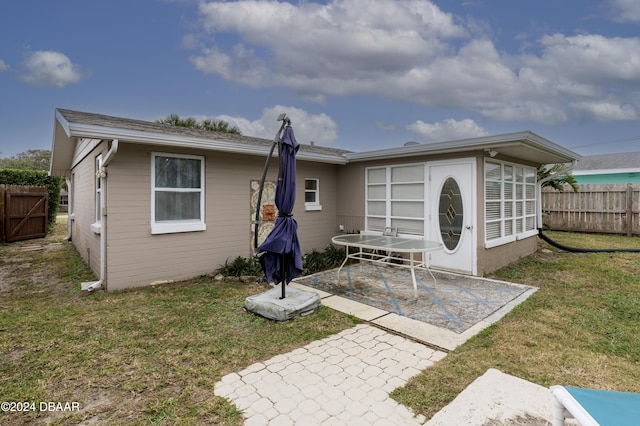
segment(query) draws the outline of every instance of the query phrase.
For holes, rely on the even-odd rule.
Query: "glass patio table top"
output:
[[[332,242],[339,245],[375,250],[388,250],[402,253],[406,253],[430,251],[436,251],[442,249],[443,245],[435,241],[402,237],[360,234],[347,234],[333,237]]]

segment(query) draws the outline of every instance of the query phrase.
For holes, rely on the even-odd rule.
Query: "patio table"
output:
[[[413,283],[415,299],[417,296],[417,286],[415,272],[416,268],[427,270],[433,279],[435,287],[436,280],[433,274],[425,262],[426,252],[442,250],[443,246],[440,242],[420,239],[392,236],[360,234],[346,234],[332,237],[332,243],[346,247],[346,255],[344,260],[338,270],[338,281],[339,283],[340,272],[348,259],[352,259],[377,263],[382,263],[410,269]],[[394,255],[394,253],[402,254],[405,253],[409,255],[409,259]],[[359,250],[355,253],[350,253],[349,247],[353,247]],[[422,254],[421,259],[417,260],[414,256],[417,253]],[[372,250],[372,252],[366,252],[363,250]],[[381,251],[384,253],[377,253]]]

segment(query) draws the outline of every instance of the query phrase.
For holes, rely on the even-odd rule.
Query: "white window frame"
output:
[[[406,237],[422,238],[427,231],[426,216],[428,214],[426,193],[428,184],[426,163],[408,163],[404,164],[399,164],[380,166],[373,166],[365,168],[365,233],[383,234],[385,228],[398,228],[399,234]],[[395,168],[419,166],[423,168],[422,178],[416,181],[396,182],[392,182],[392,172]],[[392,214],[394,204],[403,202],[418,203],[422,203],[422,217],[408,216],[400,216]],[[392,198],[392,189],[394,186],[413,185],[417,184],[422,185],[422,198]],[[399,225],[397,221],[411,221],[422,224],[422,233],[415,231],[411,232]],[[369,172],[374,170],[384,170],[385,174],[385,178],[383,183],[373,183],[369,181]],[[386,213],[382,214],[371,212],[369,207],[370,203],[385,203],[384,209]],[[370,189],[374,187],[384,188],[385,195],[384,198],[374,197],[370,198]],[[384,221],[384,226],[378,226],[372,225],[371,221],[376,221],[381,222],[382,218]]]
[[[187,232],[206,231],[205,212],[205,156],[180,154],[160,152],[151,152],[151,216],[150,221],[152,234],[161,234]],[[160,189],[155,187],[155,167],[156,157],[180,158],[200,160],[200,188],[164,188]],[[186,192],[199,192],[200,196],[200,219],[184,220],[156,221],[155,206],[155,195],[157,191]]]
[[[320,179],[316,178],[304,178],[305,186],[304,190],[305,194],[305,211],[322,211],[322,206],[320,203]],[[306,197],[307,193],[313,193],[315,201],[311,202],[307,202]],[[315,189],[307,189],[306,185],[307,181],[311,181],[315,182]]]
[[[94,233],[99,234],[101,233],[102,221],[102,199],[103,201],[102,192],[103,191],[102,184],[102,179],[101,177],[103,172],[102,168],[103,160],[102,154],[95,157],[95,170],[94,174],[95,184],[95,213],[94,217],[95,221],[90,226],[90,228]]]
[[[491,248],[522,239],[537,235],[536,190],[537,183],[536,168],[515,163],[489,159],[485,159],[484,175],[485,223],[485,248]],[[488,183],[499,184],[499,198],[488,198]],[[488,233],[489,225],[499,224],[500,235],[488,240]],[[488,164],[500,167],[500,177],[488,178]],[[499,208],[499,217],[488,219],[488,209],[491,204]],[[527,174],[534,177],[531,181],[526,181]],[[505,173],[506,168],[511,168],[511,175]],[[511,211],[511,216],[506,216],[504,211]],[[518,172],[521,172],[522,179],[518,181]],[[521,223],[521,229],[517,228]]]

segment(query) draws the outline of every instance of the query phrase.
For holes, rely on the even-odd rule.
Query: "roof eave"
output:
[[[426,155],[433,155],[468,151],[487,150],[521,146],[548,154],[550,158],[554,158],[554,162],[569,162],[581,158],[579,155],[533,133],[527,130],[526,132],[522,132],[453,141],[414,145],[378,150],[346,154],[347,159],[352,162]]]
[[[195,149],[263,156],[268,155],[271,146],[246,144],[216,139],[205,139],[171,134],[169,135],[160,133],[136,131],[114,127],[108,127],[82,124],[78,123],[67,123],[68,134],[73,137],[99,139],[117,139],[121,141],[140,144],[148,144]],[[297,157],[301,160],[337,164],[346,164],[347,160],[344,156],[305,151],[299,151]]]

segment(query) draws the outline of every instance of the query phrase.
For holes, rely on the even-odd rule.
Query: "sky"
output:
[[[409,141],[432,143],[529,130],[581,155],[640,151],[640,0],[432,0],[249,1],[132,0],[22,0],[4,2],[0,14],[0,157],[9,157],[30,149],[51,149],[56,107],[150,121],[176,114],[185,117],[222,119],[239,128],[244,135],[273,139],[279,127],[276,117],[284,111],[291,119],[297,141],[356,151],[398,147]]]

